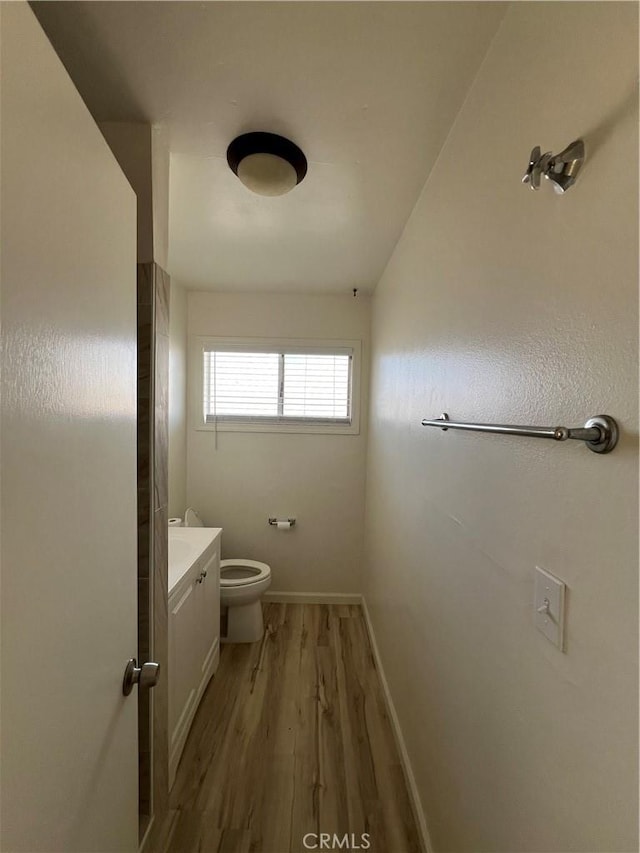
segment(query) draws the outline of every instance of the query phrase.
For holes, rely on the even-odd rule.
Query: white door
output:
[[[137,688],[125,699],[120,686],[127,660],[136,654],[136,292],[135,196],[26,2],[2,2],[1,202],[2,370],[0,483],[2,656],[1,661],[1,811],[0,844],[1,851],[135,851],[137,847]]]

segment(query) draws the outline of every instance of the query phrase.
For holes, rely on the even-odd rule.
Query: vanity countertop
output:
[[[170,596],[177,585],[183,577],[222,532],[221,528],[188,527],[170,527],[168,538],[168,591]]]

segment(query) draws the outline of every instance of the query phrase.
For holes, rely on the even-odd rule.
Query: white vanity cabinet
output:
[[[218,545],[216,551],[205,564],[200,577],[200,588],[197,593],[196,600],[198,609],[197,622],[200,627],[200,635],[197,639],[200,649],[199,658],[201,662],[199,677],[199,683],[205,687],[216,668],[219,658],[220,622],[220,550]]]
[[[189,730],[200,700],[219,662],[220,610],[220,548],[221,530],[201,527],[195,536],[188,528],[170,533],[170,564],[172,552],[177,552],[182,559],[182,565],[170,572],[169,617],[168,633],[169,649],[169,778],[172,785]],[[187,545],[194,546],[191,555],[186,552]],[[181,577],[178,569],[188,565]],[[205,533],[210,534],[207,544]]]

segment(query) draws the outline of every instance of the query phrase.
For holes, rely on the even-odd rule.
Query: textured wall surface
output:
[[[186,411],[187,311],[187,291],[172,282],[170,302],[169,369],[169,388],[168,411],[169,419],[168,468],[169,517],[183,517],[186,506]]]
[[[245,557],[270,563],[272,570],[272,591],[359,593],[363,534],[365,465],[369,319],[370,300],[365,297],[244,294],[188,292],[188,334],[219,336],[354,339],[363,341],[360,435],[219,432],[216,451],[214,433],[188,429],[187,501],[199,510],[206,524],[223,527],[223,557]],[[268,516],[298,518],[296,528],[283,533],[268,525]],[[190,376],[189,396],[193,392],[193,380]]]
[[[436,851],[637,851],[638,617],[638,463],[637,332],[638,328],[637,5],[615,3],[518,3],[511,5],[374,297],[370,439],[367,478],[365,593]],[[605,411],[619,419],[623,439],[611,456],[597,456],[579,444],[424,429],[419,420],[444,412],[459,420],[579,426],[589,416]],[[530,150],[536,143],[555,153],[580,134],[586,139],[588,160],[576,186],[560,198],[545,184],[536,195],[519,183]],[[559,653],[533,626],[534,566],[554,572],[568,584],[566,654]]]

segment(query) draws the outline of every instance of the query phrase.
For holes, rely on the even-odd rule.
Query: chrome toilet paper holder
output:
[[[275,517],[268,517],[268,524],[272,526],[277,526],[279,522],[288,522],[291,527],[295,526],[296,522],[296,518],[279,519]]]

